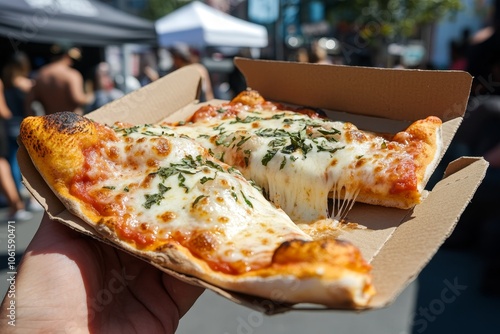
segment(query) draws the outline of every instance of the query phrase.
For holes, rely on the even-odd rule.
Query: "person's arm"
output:
[[[83,332],[112,333],[139,332],[144,333],[174,333],[180,319],[189,309],[203,291],[200,287],[190,285],[162,272],[148,263],[108,245],[74,231],[58,222],[52,221],[45,215],[38,230],[27,249],[17,270],[18,274],[12,282],[16,288],[12,295],[7,291],[0,309],[0,333],[58,332],[77,333]]]
[[[33,103],[36,99],[36,91],[37,87],[36,86],[36,81],[32,88],[26,95],[24,103],[25,115],[26,116],[33,116],[36,114],[34,109],[32,107]]]
[[[69,71],[68,81],[70,96],[74,103],[80,106],[84,106],[92,102],[94,97],[93,92],[86,93],[84,89],[84,83],[83,78],[78,71],[72,69],[70,73]]]
[[[160,78],[159,74],[155,69],[150,66],[146,66],[144,69],[144,73],[151,82],[158,80]]]
[[[0,118],[6,119],[10,119],[12,117],[12,113],[8,106],[7,105],[4,95],[4,88],[3,83],[0,79]]]

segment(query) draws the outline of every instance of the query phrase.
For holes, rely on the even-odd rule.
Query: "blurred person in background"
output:
[[[94,74],[94,98],[93,102],[89,105],[88,110],[89,112],[97,109],[112,101],[124,96],[124,93],[116,87],[110,71],[110,67],[108,63],[104,62],[100,62],[96,67]]]
[[[481,283],[481,289],[488,296],[500,296],[500,286],[497,281],[500,274],[500,224],[500,209],[498,205],[500,201],[500,62],[500,0],[496,0],[491,24],[478,32],[472,37],[468,49],[466,64],[467,70],[474,78],[467,110],[461,125],[456,134],[440,165],[444,168],[450,161],[462,156],[483,156],[490,164],[485,177],[471,202],[462,215],[456,229],[446,241],[445,246],[455,248],[466,249],[470,248],[480,250],[484,262],[484,270]]]
[[[71,111],[76,113],[82,115],[84,111],[84,107],[93,101],[93,92],[85,92],[83,77],[80,72],[72,68],[74,61],[81,60],[81,52],[78,48],[65,46],[54,45],[51,50],[54,55],[53,61],[40,69],[35,79],[35,85],[28,96],[26,105],[28,109],[28,113],[32,115],[31,104],[34,101],[39,101],[43,107],[45,114],[50,114],[63,111]]]
[[[244,76],[238,68],[234,63],[234,57],[238,57],[250,59],[253,59],[250,48],[241,48],[238,52],[233,58],[232,66],[233,66],[231,71],[228,75],[228,81],[230,89],[230,94],[229,98],[232,99],[238,95],[238,94],[247,89],[246,80]]]
[[[25,116],[25,105],[26,97],[32,89],[34,82],[29,77],[31,70],[31,64],[27,55],[22,52],[15,52],[10,58],[2,72],[2,77],[4,84],[4,93],[6,103],[12,114],[12,117],[6,121],[6,128],[9,146],[9,154],[8,159],[12,169],[12,173],[18,189],[21,189],[21,175],[17,161],[16,154],[18,149],[17,138],[19,134],[20,125]]]
[[[31,219],[33,217],[32,213],[25,210],[25,206],[16,186],[12,173],[11,167],[8,161],[8,140],[6,134],[5,121],[11,118],[12,114],[6,103],[4,96],[4,86],[2,81],[0,79],[0,192],[5,195],[9,208],[9,213],[8,220],[23,221]]]
[[[458,42],[454,40],[450,42],[450,70],[460,70],[464,71],[467,70],[467,55],[469,47],[470,39],[470,29],[463,29],[461,38]]]
[[[192,49],[186,44],[179,43],[168,49],[172,57],[173,65],[173,70],[176,70],[188,65],[195,65],[199,72],[201,76],[202,80],[202,90],[200,98],[201,102],[210,100],[214,99],[214,95],[210,77],[209,73],[207,69],[204,65],[199,62],[199,57],[195,54],[193,57]]]
[[[141,86],[144,86],[150,83],[159,79],[160,75],[157,69],[156,60],[153,53],[145,53],[140,56],[140,72],[138,76],[139,81]]]
[[[294,61],[305,63],[308,63],[310,54],[307,48],[306,47],[302,47],[297,50]]]
[[[309,57],[309,61],[310,63],[323,64],[332,64],[332,62],[328,54],[326,49],[322,47],[316,42],[311,45],[311,47]]]

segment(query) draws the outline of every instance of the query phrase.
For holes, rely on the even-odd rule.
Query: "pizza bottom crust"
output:
[[[191,284],[200,280],[218,289],[222,289],[266,299],[275,304],[292,304],[305,303],[316,304],[332,308],[351,309],[360,309],[366,307],[376,292],[372,284],[372,278],[370,272],[371,266],[364,261],[359,250],[350,243],[340,240],[320,236],[315,240],[311,241],[296,240],[284,243],[277,249],[269,266],[237,275],[227,274],[213,270],[207,263],[191,254],[189,250],[174,242],[165,244],[153,251],[139,250],[132,245],[119,239],[109,226],[89,219],[90,215],[83,205],[57,194],[71,212],[93,227],[97,235],[111,245],[145,260],[166,273],[173,274],[178,278],[180,273]]]
[[[156,251],[141,251],[114,237],[114,233],[105,225],[96,225],[96,230],[100,235],[119,248],[143,259],[169,274],[173,273],[187,275],[186,279],[193,283],[192,279],[201,280],[218,289],[222,289],[266,299],[274,304],[293,304],[306,303],[322,305],[328,307],[353,309],[366,307],[375,293],[371,280],[371,276],[364,270],[370,267],[363,263],[360,271],[358,262],[348,266],[332,264],[322,261],[306,261],[281,265],[272,263],[269,267],[250,271],[239,275],[232,275],[212,270],[206,262],[194,256],[186,248],[174,243],[166,244]],[[349,245],[349,256],[354,247],[350,244],[332,239],[332,242]],[[305,241],[296,241],[300,243]]]

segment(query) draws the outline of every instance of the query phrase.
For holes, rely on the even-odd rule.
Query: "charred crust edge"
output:
[[[92,122],[86,118],[78,115],[73,112],[60,112],[44,116],[45,123],[44,124],[45,128],[51,128],[61,133],[70,135],[74,134],[88,131],[88,127]]]

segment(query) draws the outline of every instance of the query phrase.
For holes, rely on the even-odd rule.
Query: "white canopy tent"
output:
[[[198,1],[194,1],[165,16],[157,20],[155,24],[159,46],[164,47],[168,47],[180,42],[185,43],[200,48],[208,46],[233,47],[241,47],[262,48],[268,46],[268,37],[266,28],[260,25],[245,21],[222,12]]]

